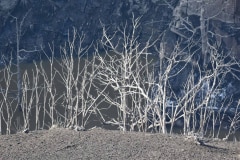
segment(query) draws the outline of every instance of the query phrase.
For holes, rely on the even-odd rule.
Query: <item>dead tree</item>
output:
[[[95,57],[90,58],[86,55],[89,50],[91,46],[83,46],[85,37],[84,35],[80,35],[74,27],[72,34],[70,32],[66,45],[61,47],[61,58],[58,63],[59,63],[61,70],[57,70],[57,72],[64,86],[63,86],[65,90],[63,96],[64,99],[63,102],[65,110],[65,123],[64,121],[66,127],[72,127],[80,125],[83,127],[85,127],[91,115],[95,112],[97,103],[101,94],[97,95],[92,95],[93,90],[97,91],[94,85],[94,81],[97,70],[97,66],[95,62]]]
[[[109,124],[118,125],[124,132],[129,126],[132,130],[139,123],[145,123],[144,121],[147,117],[147,115],[142,115],[148,111],[144,111],[147,107],[144,110],[141,105],[146,104],[149,98],[146,92],[148,90],[146,86],[149,85],[146,81],[148,76],[151,76],[146,74],[148,69],[146,69],[151,63],[147,55],[152,55],[148,51],[150,47],[153,47],[157,40],[155,40],[150,36],[148,40],[140,45],[139,40],[139,32],[140,18],[133,18],[131,24],[125,24],[122,29],[120,27],[112,33],[108,33],[108,29],[103,24],[103,34],[100,45],[104,48],[104,55],[101,55],[97,50],[97,58],[100,63],[98,74],[98,78],[101,84],[108,87],[111,92],[112,93],[104,92],[103,95],[111,107],[116,107],[118,116],[116,117],[112,117],[110,121],[106,122]],[[145,58],[145,63],[143,63],[143,58]],[[141,75],[145,72],[145,76]],[[141,99],[145,99],[144,103]],[[127,27],[130,25],[132,27]]]

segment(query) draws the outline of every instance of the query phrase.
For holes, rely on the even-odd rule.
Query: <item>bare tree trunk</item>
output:
[[[17,32],[16,30],[17,38],[16,36],[17,42],[17,82],[18,98],[17,96],[18,102],[18,107],[19,111],[22,111],[21,103],[22,97],[22,80],[21,76],[20,61],[20,57],[19,53],[20,55],[19,44],[20,46],[21,27],[19,32],[17,17],[16,19],[16,28]]]
[[[207,42],[208,44],[207,31],[207,26],[206,21],[207,21],[205,17],[205,4],[204,0],[202,0],[201,6],[200,17],[200,22],[201,38],[202,45],[201,49],[202,48],[203,64],[206,68],[207,63],[208,65],[209,60],[208,57],[209,59],[208,54],[208,46]]]

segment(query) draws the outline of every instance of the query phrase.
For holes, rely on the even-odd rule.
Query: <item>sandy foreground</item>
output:
[[[169,135],[145,133],[133,132],[128,132],[124,133],[120,131],[105,130],[98,128],[87,131],[82,131],[78,132],[73,130],[61,128],[56,128],[49,130],[43,130],[31,132],[27,134],[23,133],[13,134],[15,135],[4,135],[0,136],[0,160],[23,159],[44,159],[49,160],[56,159],[105,159],[103,160],[112,159],[161,159],[165,160],[190,159],[188,160],[197,159],[209,160],[212,159],[220,160],[218,159],[240,159],[240,142],[209,141],[203,145],[196,144],[193,139],[178,135]]]

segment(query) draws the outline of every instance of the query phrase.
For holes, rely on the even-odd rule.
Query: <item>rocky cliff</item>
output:
[[[239,57],[238,52],[240,48],[240,33],[239,24],[236,19],[238,14],[237,2],[233,0],[208,2],[203,5],[192,0],[187,1],[183,0],[173,0],[169,1],[163,0],[84,0],[41,0],[37,1],[33,0],[0,0],[0,53],[5,56],[16,55],[17,37],[17,32],[19,36],[20,56],[25,59],[30,60],[39,58],[42,54],[39,50],[49,51],[49,44],[54,44],[56,50],[55,55],[59,54],[59,46],[64,44],[67,41],[69,32],[75,27],[79,33],[83,33],[85,37],[84,45],[95,44],[102,37],[102,25],[109,27],[113,31],[127,23],[130,25],[131,20],[133,16],[137,17],[141,16],[141,25],[138,30],[139,34],[139,41],[144,42],[154,31],[154,35],[165,32],[162,40],[167,44],[165,49],[171,50],[174,46],[179,38],[188,38],[189,34],[188,30],[182,26],[191,25],[192,31],[196,31],[194,34],[199,38],[200,15],[201,6],[204,6],[205,14],[204,16],[208,23],[209,34],[208,37],[220,45],[226,50],[231,51],[237,57]],[[187,77],[185,74],[181,77]],[[220,12],[224,10],[224,13]],[[188,24],[184,24],[186,21]],[[184,79],[180,77],[179,79]]]
[[[114,1],[110,0],[57,0],[42,0],[38,1],[30,0],[1,0],[0,3],[0,50],[1,54],[16,53],[16,31],[17,33],[16,21],[17,19],[18,30],[21,34],[20,41],[20,49],[23,49],[27,51],[31,51],[48,48],[48,43],[54,42],[56,49],[67,40],[68,33],[74,27],[81,33],[85,34],[85,44],[89,44],[98,39],[100,39],[102,32],[102,27],[101,23],[114,29],[130,21],[134,13],[134,17],[142,16],[142,26],[139,32],[142,36],[141,38],[144,39],[144,35],[150,34],[153,29],[157,33],[159,33],[166,29],[171,20],[172,14],[172,9],[167,6],[162,0],[153,0],[149,1],[141,0],[118,0]],[[33,52],[29,53],[25,52],[22,56],[28,56],[32,57]],[[175,3],[171,3],[172,6],[176,5],[176,1]]]

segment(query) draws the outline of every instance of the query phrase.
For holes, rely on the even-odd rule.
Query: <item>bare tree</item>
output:
[[[40,80],[40,69],[38,65],[37,65],[35,61],[34,64],[35,67],[32,72],[33,72],[33,88],[35,92],[34,95],[35,93],[35,106],[34,104],[35,108],[35,130],[41,129],[40,128],[40,111],[42,107],[41,108],[40,100],[42,93],[43,95],[43,91],[44,89],[42,85],[41,87]]]
[[[191,57],[193,69],[189,75],[189,78],[182,91],[185,96],[178,100],[179,113],[183,112],[182,116],[184,120],[184,133],[187,133],[199,125],[200,132],[206,132],[206,127],[212,123],[213,137],[215,130],[214,126],[216,125],[217,119],[223,120],[222,114],[225,113],[229,106],[230,106],[231,100],[226,100],[227,98],[223,96],[224,92],[223,84],[227,76],[231,75],[236,78],[239,78],[233,73],[238,71],[237,66],[239,66],[238,62],[234,59],[234,53],[226,52],[222,52],[221,49],[222,39],[232,35],[222,35],[218,33],[214,33],[214,30],[210,29],[211,23],[214,27],[214,20],[222,21],[226,20],[226,24],[234,19],[226,15],[231,12],[227,6],[228,1],[222,3],[217,1],[202,0],[197,2],[195,1],[189,1],[181,0],[176,8],[166,1],[164,2],[167,4],[173,9],[173,13],[174,19],[171,26],[171,31],[177,34],[182,40],[188,42],[182,44],[181,48],[184,46],[188,51]],[[192,15],[199,15],[199,25],[194,24],[190,17]],[[222,95],[222,105],[219,101]],[[217,40],[214,42],[214,36]],[[200,118],[200,122],[196,120]],[[224,16],[229,18],[223,18]]]
[[[44,82],[44,114],[47,113],[51,119],[51,123],[50,125],[51,127],[54,123],[55,118],[54,113],[56,112],[55,108],[57,104],[57,103],[60,99],[62,94],[57,94],[57,89],[55,85],[56,77],[57,72],[54,67],[55,63],[54,61],[55,59],[54,54],[55,56],[55,53],[54,46],[49,45],[49,47],[51,51],[52,56],[50,57],[46,56],[47,58],[47,59],[48,64],[46,65],[51,67],[49,68],[47,68],[43,66],[43,62],[40,62],[40,72],[43,78]],[[49,111],[48,111],[47,107],[48,108],[47,106],[49,106]],[[45,55],[48,55],[45,53],[44,51]],[[46,104],[47,102],[47,105]]]
[[[1,79],[1,102],[0,106],[1,110],[1,118],[5,124],[6,126],[6,134],[10,134],[11,132],[11,126],[13,117],[17,107],[13,107],[15,98],[11,90],[11,87],[14,83],[13,78],[14,74],[12,70],[12,61],[9,61],[9,64],[6,65],[4,69],[1,70],[1,74],[4,76]],[[1,128],[2,126],[2,120],[1,122]]]
[[[64,85],[65,90],[63,103],[65,106],[65,111],[66,109],[65,116],[66,120],[65,123],[66,127],[71,127],[78,126],[80,122],[81,127],[85,127],[88,121],[101,94],[93,96],[91,92],[97,91],[93,83],[96,75],[97,67],[94,56],[91,61],[87,56],[85,56],[91,46],[83,46],[85,37],[84,35],[80,35],[74,27],[72,35],[70,32],[69,35],[68,40],[65,46],[61,47],[61,60],[57,63],[59,63],[62,71],[57,71]],[[80,119],[78,118],[80,115]]]
[[[144,103],[146,105],[149,98],[146,92],[149,85],[147,81],[147,72],[149,69],[151,63],[150,59],[148,62],[148,55],[153,54],[148,52],[149,48],[153,46],[158,39],[154,39],[151,35],[146,42],[142,43],[139,42],[139,32],[140,18],[133,18],[129,28],[129,24],[125,24],[122,28],[118,28],[113,34],[109,33],[107,28],[103,24],[103,35],[101,40],[101,44],[104,49],[104,55],[98,54],[98,60],[100,63],[98,75],[101,84],[109,87],[108,92],[104,92],[103,95],[108,103],[113,107],[116,107],[118,116],[116,117],[111,117],[111,120],[106,123],[111,124],[118,125],[124,132],[129,126],[133,130],[135,126],[139,123],[144,123],[144,118],[146,121],[147,117],[142,114],[146,112],[143,107]]]
[[[22,29],[24,22],[28,15],[31,10],[31,8],[24,16],[20,22],[20,24],[17,17],[13,16],[10,16],[15,19],[16,23],[16,52],[17,56],[16,58],[17,62],[16,67],[17,65],[17,80],[18,96],[18,107],[21,112],[21,108],[22,90],[22,74],[20,66],[20,64],[24,59],[25,57],[20,54],[22,52],[26,53],[30,53],[37,52],[37,50],[36,49],[32,50],[21,49],[20,46],[21,38],[23,34],[22,31]]]

